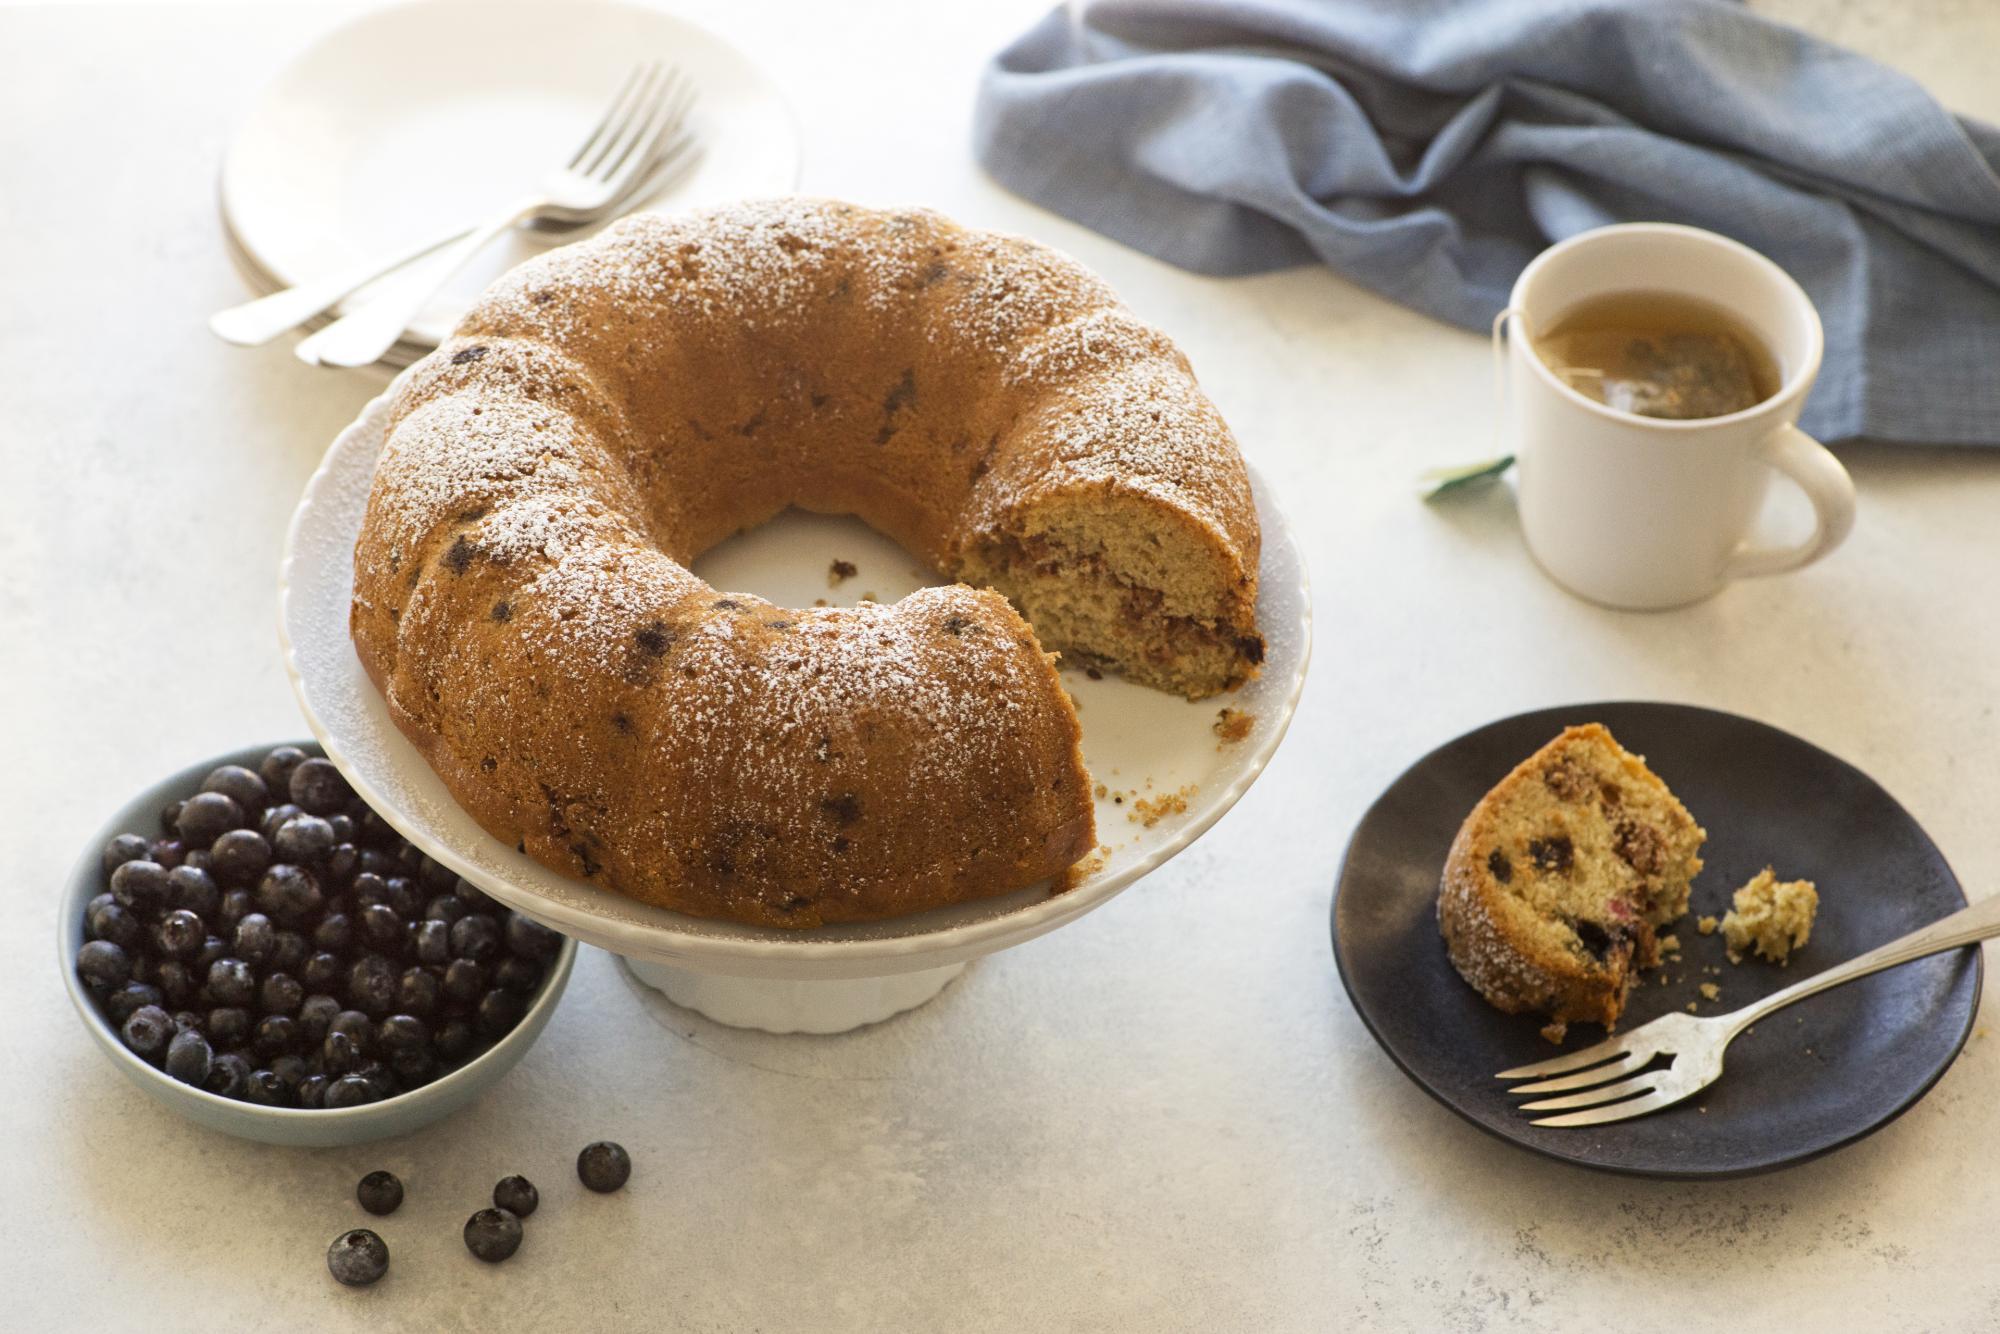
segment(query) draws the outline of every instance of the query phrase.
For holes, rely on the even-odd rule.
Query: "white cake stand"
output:
[[[726,1024],[778,1032],[839,1032],[890,1017],[931,999],[972,959],[1031,939],[1088,913],[1193,843],[1242,796],[1274,753],[1297,706],[1310,651],[1310,603],[1304,563],[1266,484],[1256,484],[1263,539],[1259,617],[1269,647],[1261,677],[1234,694],[1194,705],[1123,681],[1066,670],[1064,682],[1078,701],[1086,763],[1103,792],[1096,807],[1100,846],[1110,850],[1065,893],[1041,885],[1004,897],[880,922],[787,932],[705,920],[638,903],[593,885],[556,874],[487,834],[466,814],[395,726],[353,650],[348,632],[353,548],[386,426],[387,393],[339,435],[308,485],[288,532],[280,579],[281,634],[288,672],[311,729],[358,793],[409,841],[512,908],[624,958],[636,976],[678,1003]],[[931,579],[906,552],[852,520],[790,513],[706,555],[696,568],[718,587],[747,589],[785,605],[893,599]],[[1248,733],[1231,742],[1214,728],[1223,705],[1249,716]],[[861,571],[837,588],[828,588],[828,567],[837,556]]]

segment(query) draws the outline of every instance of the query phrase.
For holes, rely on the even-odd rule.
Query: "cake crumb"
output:
[[[1811,880],[1779,881],[1769,865],[1734,893],[1733,905],[1721,923],[1732,962],[1753,951],[1771,962],[1786,963],[1792,951],[1807,944],[1818,906],[1817,890]]]
[[[1688,1013],[1697,1013],[1697,1003],[1690,1001],[1685,1008]]]
[[[1701,916],[1697,922],[1697,930],[1701,935],[1706,936],[1713,934],[1718,926],[1718,919],[1713,916]]]
[[[1563,1044],[1567,1031],[1567,1022],[1563,1020],[1554,1020],[1544,1026],[1539,1030],[1542,1037],[1551,1043],[1559,1046]]]
[[[1224,744],[1231,744],[1240,741],[1249,734],[1255,720],[1254,714],[1228,707],[1220,708],[1212,728]]]
[[[1683,948],[1677,934],[1669,933],[1658,940],[1658,949],[1662,954],[1671,955],[1678,955]]]
[[[861,593],[859,601],[866,603],[877,603],[879,600],[875,592],[871,590]]]
[[[815,607],[825,608],[831,605],[827,599],[823,598],[815,598],[812,605]]]
[[[1701,983],[1698,989],[1702,997],[1707,1000],[1713,1002],[1719,999],[1720,993],[1720,987],[1714,983]]]
[[[1161,819],[1170,814],[1183,814],[1187,808],[1187,798],[1195,792],[1195,785],[1187,785],[1174,792],[1151,798],[1136,800],[1133,809],[1128,815],[1128,819],[1139,822],[1146,828],[1151,828]]]
[[[1056,877],[1052,893],[1059,894],[1068,892],[1103,869],[1109,851],[1100,847],[1087,854],[1067,868]]]
[[[834,559],[829,567],[828,582],[828,587],[836,587],[849,578],[855,576],[858,572],[858,567],[853,562],[843,559]]]
[[[1095,681],[1103,680],[1103,673],[1099,668],[1093,665],[1085,665],[1084,672],[1088,679]]]
[[[1094,784],[1093,795],[1098,799],[1102,799],[1107,796],[1108,790],[1105,784],[1101,781]]]

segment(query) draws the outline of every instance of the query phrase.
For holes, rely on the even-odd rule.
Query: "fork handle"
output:
[[[1793,1003],[1864,976],[1926,956],[1977,943],[2000,934],[2000,895],[1994,895],[1908,934],[1794,984],[1732,1014],[1737,1031]]]
[[[444,249],[435,259],[394,277],[360,309],[336,321],[297,344],[296,355],[310,364],[356,367],[372,364],[394,345],[442,285],[492,241],[522,219],[540,211],[548,202],[538,197],[523,199],[496,213]]]
[[[376,280],[419,259],[468,234],[464,229],[431,239],[386,262],[377,257],[326,278],[299,284],[215,313],[208,323],[212,331],[226,341],[241,346],[259,346],[335,306],[345,297]]]

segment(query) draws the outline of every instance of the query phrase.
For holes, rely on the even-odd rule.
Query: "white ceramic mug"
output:
[[[1512,447],[1518,458],[1519,510],[1528,546],[1542,568],[1559,583],[1588,599],[1620,608],[1661,609],[1701,600],[1736,578],[1796,570],[1830,553],[1848,534],[1855,516],[1853,483],[1834,455],[1794,425],[1821,363],[1823,335],[1816,311],[1800,286],[1771,260],[1732,240],[1694,227],[1646,223],[1609,226],[1569,237],[1538,256],[1521,274],[1496,328],[1506,335],[1504,393]],[[1750,408],[1720,417],[1686,420],[1641,417],[1611,408],[1569,387],[1534,353],[1530,332],[1547,329],[1576,304],[1607,293],[1660,290],[1719,305],[1747,325],[1779,361],[1783,381],[1778,393]],[[1803,488],[1817,517],[1813,534],[1795,548],[1745,545],[1774,470]]]

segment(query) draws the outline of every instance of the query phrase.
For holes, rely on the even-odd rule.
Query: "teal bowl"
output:
[[[512,1069],[543,1032],[569,981],[577,953],[577,942],[567,937],[521,1021],[492,1047],[429,1085],[375,1103],[332,1110],[274,1108],[226,1098],[175,1080],[130,1052],[77,976],[73,962],[84,940],[83,913],[88,902],[105,888],[100,856],[107,841],[122,832],[157,838],[159,812],[168,802],[193,794],[210,771],[226,763],[253,767],[278,742],[217,756],[188,767],[137,794],[109,818],[88,843],[69,876],[57,930],[58,965],[66,988],[84,1028],[106,1055],[133,1084],[163,1106],[204,1127],[238,1137],[278,1145],[316,1147],[356,1144],[409,1133],[451,1114],[472,1101]],[[313,756],[324,754],[316,743],[290,742]]]

